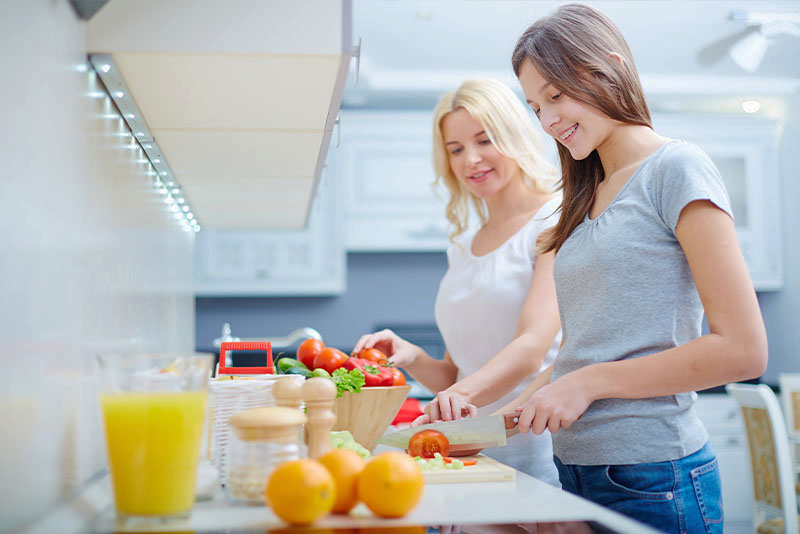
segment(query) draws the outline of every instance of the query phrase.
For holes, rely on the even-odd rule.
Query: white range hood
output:
[[[305,227],[338,112],[352,52],[350,0],[111,0],[88,21],[87,48],[91,54],[108,54],[121,75],[152,136],[204,228],[296,229]]]

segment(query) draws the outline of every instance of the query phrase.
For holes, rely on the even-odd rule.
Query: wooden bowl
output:
[[[337,431],[346,430],[352,434],[356,442],[371,451],[375,448],[375,442],[386,430],[398,412],[410,389],[409,385],[384,387],[363,387],[359,393],[344,392],[343,396],[336,399],[333,408],[336,419],[333,429]]]

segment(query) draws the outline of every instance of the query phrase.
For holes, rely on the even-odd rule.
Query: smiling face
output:
[[[445,115],[441,122],[441,130],[451,169],[456,178],[467,187],[471,193],[480,198],[486,198],[501,190],[514,180],[522,178],[522,173],[515,160],[500,153],[492,143],[483,126],[477,121],[462,107]]]
[[[519,80],[527,101],[539,119],[543,130],[567,148],[575,160],[583,160],[607,141],[619,123],[591,107],[566,95],[559,89],[545,79],[530,60],[526,60],[520,65]]]

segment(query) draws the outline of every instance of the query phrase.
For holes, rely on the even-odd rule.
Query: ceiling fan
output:
[[[707,66],[723,58],[727,53],[737,65],[747,72],[753,73],[758,69],[769,47],[772,43],[771,37],[781,34],[788,34],[800,38],[800,12],[756,11],[747,11],[735,10],[730,13],[728,19],[745,24],[744,28],[733,33],[702,48],[697,55],[698,62],[702,65]]]

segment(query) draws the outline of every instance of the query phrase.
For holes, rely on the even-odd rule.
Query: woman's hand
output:
[[[517,428],[521,434],[530,431],[538,435],[543,433],[546,428],[553,434],[562,428],[568,428],[582,416],[593,400],[590,384],[586,379],[588,367],[565,375],[536,391],[526,403],[516,409],[520,414]]]
[[[375,348],[386,354],[390,362],[399,367],[407,367],[413,363],[419,355],[421,351],[418,347],[403,339],[389,329],[385,329],[378,332],[362,336],[354,347],[354,352],[357,353],[364,349],[371,348]]]
[[[418,416],[415,420],[411,422],[410,427],[414,427],[427,424],[434,422],[427,413],[423,413],[422,415]]]
[[[424,413],[413,421],[410,426],[413,427],[439,421],[448,421],[462,418],[466,416],[477,417],[478,413],[476,406],[466,401],[466,397],[446,390],[439,393],[424,409]],[[448,410],[445,415],[444,409]]]
[[[443,420],[446,421],[459,419],[467,415],[475,418],[478,414],[476,406],[466,401],[466,397],[446,390],[439,393],[424,409],[424,413],[412,422],[411,425],[413,427]],[[446,408],[447,412],[443,412]]]
[[[473,417],[477,417],[478,413],[478,409],[474,404],[470,403],[467,397],[450,389],[446,389],[438,393],[436,397],[426,406],[424,410],[430,417],[431,421],[441,420],[445,421],[456,420],[466,416]]]
[[[365,349],[374,348],[384,353],[390,363],[403,369],[410,374],[412,378],[432,392],[441,391],[453,385],[458,374],[458,370],[446,349],[443,359],[436,359],[427,354],[422,348],[403,339],[388,328],[377,332],[362,336],[354,347],[354,352],[358,353]]]

